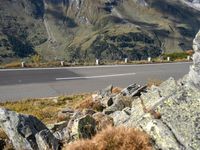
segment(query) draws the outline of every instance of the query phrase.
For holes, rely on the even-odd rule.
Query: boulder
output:
[[[67,128],[62,128],[64,129],[54,132],[53,134],[57,139],[63,143],[69,143],[72,139],[71,140],[71,135],[69,129]]]
[[[112,93],[113,85],[111,85],[109,86],[104,89],[100,90],[97,94],[99,98],[109,97]]]
[[[126,88],[121,91],[121,94],[124,96],[130,96],[141,87],[141,86],[137,84],[134,84],[130,85]]]
[[[74,124],[74,121],[79,118],[83,117],[83,115],[80,111],[76,111],[73,115],[69,121],[68,126],[67,124],[67,128],[71,131]]]
[[[155,149],[170,150],[170,149],[177,150],[181,150],[185,148],[178,142],[170,128],[160,120],[156,120],[152,119],[152,118],[148,113],[147,115],[143,117],[143,118],[138,125],[144,131],[151,137],[154,142],[154,145],[153,145]]]
[[[102,106],[106,108],[107,107],[111,106],[113,103],[113,98],[111,97],[105,97],[101,99],[100,102],[102,105]]]
[[[199,31],[196,36],[194,40],[193,41],[193,47],[195,54],[194,52],[193,59],[193,64],[190,68],[190,71],[188,77],[189,83],[194,85],[196,87],[200,89],[200,31]]]
[[[100,112],[98,112],[94,114],[93,117],[95,119],[96,123],[96,130],[99,131],[100,131],[107,128],[109,126],[113,126],[114,125],[113,118]]]
[[[185,85],[177,84],[173,78],[170,78],[158,87],[153,87],[145,93],[142,94],[140,98],[133,100],[131,111],[128,111],[128,114],[126,114],[121,111],[117,111],[110,115],[114,119],[115,125],[122,125],[128,127],[134,127],[139,128],[149,134],[153,140],[155,149],[178,149],[176,150],[185,149],[196,149],[194,150],[200,149],[200,128],[199,124],[200,118],[200,91],[196,88]],[[156,112],[160,113],[161,117],[160,119],[155,119],[151,112]],[[128,116],[129,112],[131,114]]]
[[[39,149],[38,145],[36,141],[35,135],[41,131],[44,130],[48,130],[46,126],[40,121],[36,118],[30,115],[23,115],[6,109],[0,108],[0,126],[8,136],[10,140],[11,140],[13,145],[16,150],[26,149],[27,150],[35,150]]]
[[[110,114],[110,117],[112,117],[114,122],[114,125],[117,126],[124,124],[124,123],[130,119],[130,115],[125,112],[127,111],[115,111],[114,113]]]
[[[121,96],[123,95],[119,94],[112,98],[113,100],[113,104],[105,109],[104,110],[103,112],[108,115],[116,111],[120,111],[127,107],[130,107],[133,100],[131,97]]]
[[[58,150],[59,148],[59,140],[55,138],[55,137],[48,129],[44,129],[46,130],[43,130],[36,134],[35,137],[39,150]]]
[[[74,121],[71,131],[71,136],[75,139],[82,138],[86,139],[89,138],[89,139],[93,136],[94,136],[96,132],[95,128],[96,130],[96,122],[94,118],[89,115],[85,115],[87,116],[84,116],[75,120]]]

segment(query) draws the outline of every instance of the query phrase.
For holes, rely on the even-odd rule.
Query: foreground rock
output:
[[[59,147],[59,142],[51,132],[47,129],[46,129],[44,130],[43,130],[36,134],[35,139],[36,137],[36,141],[38,145],[39,150],[57,150],[59,149],[58,145]]]
[[[200,89],[200,31],[199,31],[196,36],[193,42],[193,48],[195,52],[193,56],[193,64],[190,68],[189,77],[190,84],[191,83],[195,86]]]
[[[46,149],[41,147],[40,148],[41,143],[38,143],[39,139],[38,138],[42,136],[42,134],[45,130],[49,135],[50,133],[46,126],[40,121],[36,118],[32,116],[19,114],[9,110],[0,108],[0,126],[5,132],[7,134],[13,145],[16,150],[23,150],[21,149],[30,150],[41,150]],[[44,134],[43,135],[42,141],[46,144],[43,144],[50,149],[55,150],[57,150],[59,146],[58,143],[57,139],[55,139],[52,135],[50,139],[49,136],[47,140]],[[38,135],[38,136],[35,135],[39,134]]]
[[[87,116],[84,116],[75,120],[73,125],[72,128],[72,135],[74,139],[83,138],[90,138],[95,135],[96,131],[96,123],[94,118],[89,115],[85,115]]]
[[[117,111],[110,115],[113,117],[116,126],[122,125],[128,127],[134,127],[139,128],[148,133],[155,142],[154,149],[167,149],[165,150],[174,149],[178,150],[183,149],[191,149],[198,150],[200,147],[200,99],[200,90],[186,85],[181,85],[177,83],[172,77],[170,79],[161,84],[159,87],[152,87],[147,93],[143,93],[140,98],[133,101],[131,110],[127,114],[123,111]]]

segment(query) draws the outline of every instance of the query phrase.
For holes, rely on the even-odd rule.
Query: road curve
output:
[[[172,63],[156,64],[134,65],[119,65],[99,66],[77,67],[51,68],[42,68],[20,69],[0,69],[0,102],[9,101],[14,101],[22,99],[33,98],[50,97],[67,94],[73,94],[85,92],[90,92],[101,89],[111,84],[115,85],[113,86],[125,87],[132,83],[145,84],[147,80],[154,79],[165,80],[171,76],[177,79],[181,78],[184,75],[189,71],[190,62],[186,62],[182,63]]]

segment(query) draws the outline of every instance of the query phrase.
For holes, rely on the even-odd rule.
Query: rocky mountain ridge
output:
[[[136,60],[145,59],[149,56],[156,57],[163,53],[174,52],[191,49],[192,38],[197,31],[200,25],[199,17],[200,13],[197,9],[190,7],[189,3],[196,5],[197,1],[182,3],[178,0],[173,1],[165,0],[164,1],[158,0],[98,0],[94,1],[90,0],[42,0],[32,1],[22,0],[17,1],[13,0],[7,1],[0,0],[0,57],[1,61],[11,58],[24,58],[37,53],[41,55],[45,60],[60,59],[70,61],[89,61],[97,58],[110,60],[121,59],[125,57]]]

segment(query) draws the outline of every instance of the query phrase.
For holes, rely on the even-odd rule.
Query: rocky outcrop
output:
[[[27,150],[43,150],[43,148],[41,148],[41,141],[43,141],[44,145],[50,149],[55,150],[57,150],[59,145],[53,135],[47,139],[45,139],[45,135],[44,134],[45,132],[49,134],[50,136],[50,133],[46,126],[40,121],[36,118],[32,116],[19,114],[12,111],[6,109],[0,108],[0,126],[5,132],[7,134],[13,145],[16,150],[26,149]]]
[[[155,149],[194,149],[196,150],[200,148],[200,140],[199,136],[200,130],[198,120],[199,122],[200,106],[200,92],[198,89],[194,90],[194,88],[178,84],[172,77],[170,79],[161,84],[159,87],[152,87],[146,93],[142,93],[141,97],[133,101],[132,106],[127,112],[123,111],[116,111],[109,116],[113,117],[116,126],[122,125],[128,127],[134,127],[139,128],[149,134],[155,143]]]
[[[194,83],[192,84],[200,89],[200,31],[199,31],[196,36],[194,40],[193,41],[193,48],[195,52],[193,56],[193,64],[190,68],[189,77],[189,82]]]

